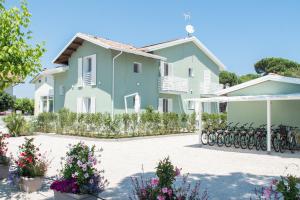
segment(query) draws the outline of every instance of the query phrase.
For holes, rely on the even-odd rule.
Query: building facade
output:
[[[48,72],[53,78],[53,97],[54,101],[53,110],[57,111],[62,108],[67,108],[75,112],[95,112],[122,113],[126,111],[133,112],[136,101],[136,95],[138,95],[140,100],[140,107],[143,111],[147,106],[151,106],[156,110],[163,112],[191,113],[194,109],[193,102],[184,101],[187,98],[198,97],[211,94],[220,88],[219,83],[219,72],[224,69],[224,65],[196,38],[192,37],[146,46],[140,48],[85,34],[77,33],[54,60],[55,64],[65,65],[56,69],[56,71]],[[210,112],[217,111],[217,105],[212,103],[203,108]]]

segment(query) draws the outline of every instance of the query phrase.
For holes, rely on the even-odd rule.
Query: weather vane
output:
[[[188,37],[191,37],[194,32],[195,31],[193,26],[189,23],[191,18],[191,15],[188,11],[188,13],[184,13],[183,15],[185,19],[185,21],[188,21],[188,23],[185,28],[187,32]]]

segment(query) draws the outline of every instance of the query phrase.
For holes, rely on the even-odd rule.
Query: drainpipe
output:
[[[114,81],[115,71],[114,73],[115,69],[114,71],[115,65],[115,59],[117,59],[123,52],[124,51],[120,51],[120,53],[113,57],[113,61],[111,62],[113,62],[112,75],[112,102],[111,115],[113,121],[114,118]]]

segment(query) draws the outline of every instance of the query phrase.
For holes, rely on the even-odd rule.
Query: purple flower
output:
[[[180,174],[180,169],[176,167],[175,170],[175,176],[179,176]]]
[[[157,200],[165,200],[165,197],[161,195],[158,195]]]
[[[173,193],[172,189],[169,189],[168,192],[169,197],[171,197]]]
[[[270,188],[265,188],[263,192],[263,197],[267,198],[265,199],[270,199],[271,193],[271,192]]]
[[[155,187],[156,186],[159,184],[159,179],[157,178],[152,178],[151,181],[151,185]]]
[[[169,188],[165,187],[163,188],[162,189],[162,193],[165,193],[163,194],[168,193],[168,189]]]

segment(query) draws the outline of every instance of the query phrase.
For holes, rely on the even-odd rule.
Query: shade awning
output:
[[[195,98],[185,99],[186,101],[203,102],[232,102],[237,101],[235,102],[242,101],[255,101],[280,100],[300,100],[300,93],[292,93],[294,94],[289,94],[271,95],[262,95],[244,96],[221,96],[205,98]]]

